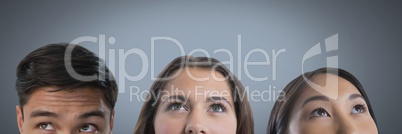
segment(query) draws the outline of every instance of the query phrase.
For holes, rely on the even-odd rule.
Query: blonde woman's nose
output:
[[[208,132],[208,128],[206,126],[207,124],[205,115],[202,113],[197,111],[193,111],[189,116],[185,129],[185,133],[190,134],[207,134]]]

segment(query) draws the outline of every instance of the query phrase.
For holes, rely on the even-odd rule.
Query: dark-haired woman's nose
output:
[[[189,116],[185,129],[185,133],[188,134],[207,134],[208,132],[208,128],[206,126],[207,124],[205,115],[202,113],[197,111],[193,111]]]
[[[351,115],[342,115],[340,116],[339,116],[338,120],[339,126],[338,130],[338,134],[358,134],[360,133],[352,117],[349,116]]]

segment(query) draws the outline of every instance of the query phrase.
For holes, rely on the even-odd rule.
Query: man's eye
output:
[[[365,105],[361,104],[359,104],[357,105],[352,108],[352,112],[353,114],[364,113],[366,110],[367,109]]]
[[[214,112],[219,112],[217,113],[225,112],[226,109],[225,108],[222,104],[212,104],[209,111]]]
[[[87,125],[82,126],[79,131],[79,132],[83,132],[87,133],[92,132],[96,132],[97,130],[95,126],[90,124],[85,124]]]
[[[53,126],[49,123],[41,123],[40,125],[39,123],[39,128],[43,130],[48,130],[46,131],[54,130]]]
[[[326,110],[322,108],[318,108],[316,109],[311,113],[311,117],[327,117],[328,116],[329,117],[330,116]]]
[[[181,103],[173,103],[168,106],[168,110],[174,111],[181,110],[186,110],[185,106]]]

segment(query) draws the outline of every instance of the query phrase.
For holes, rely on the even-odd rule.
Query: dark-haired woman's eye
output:
[[[331,116],[329,114],[325,109],[321,108],[318,108],[312,111],[314,112],[311,113],[311,117],[326,117],[329,116],[327,117]]]
[[[352,109],[352,114],[364,113],[366,111],[367,107],[363,104],[357,104],[359,105],[355,105]]]
[[[223,105],[219,103],[216,103],[211,105],[209,110],[210,112],[214,112],[221,113],[226,111],[226,109]]]
[[[168,110],[171,111],[186,110],[187,110],[183,103],[175,102],[170,104],[169,103]]]

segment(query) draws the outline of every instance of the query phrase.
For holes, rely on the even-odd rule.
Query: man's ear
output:
[[[114,124],[114,120],[115,110],[112,110],[110,118],[110,134],[112,134],[112,132]]]
[[[17,120],[18,126],[20,133],[21,134],[23,133],[23,121],[24,123],[23,114],[22,107],[19,105],[16,106],[16,110]]]

